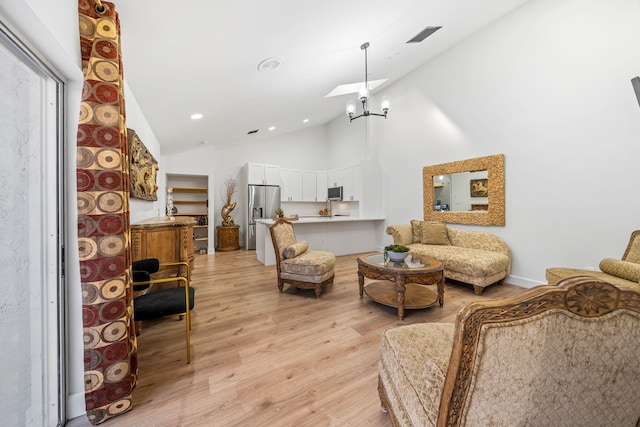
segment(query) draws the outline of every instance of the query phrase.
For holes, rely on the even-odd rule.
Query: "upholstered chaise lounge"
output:
[[[640,229],[632,232],[630,239],[621,260],[610,258],[606,258],[601,261],[599,265],[600,271],[593,271],[582,269],[563,267],[553,267],[547,269],[545,275],[548,283],[554,284],[565,278],[582,275],[592,276],[610,283],[625,289],[630,289],[640,291]]]
[[[509,248],[504,241],[497,236],[486,232],[461,230],[450,227],[441,222],[412,220],[410,224],[392,225],[386,228],[386,233],[392,236],[395,244],[409,246],[411,254],[421,255],[436,258],[444,264],[444,273],[446,278],[466,283],[473,285],[475,293],[480,295],[487,286],[502,281],[510,274],[511,258]]]
[[[379,366],[379,393],[383,408],[389,411],[393,426],[601,426],[632,427],[640,425],[640,293],[619,288],[591,277],[577,277],[563,281],[556,286],[545,285],[524,292],[515,298],[473,302],[462,308],[453,324],[426,323],[409,325],[389,329],[383,333]]]

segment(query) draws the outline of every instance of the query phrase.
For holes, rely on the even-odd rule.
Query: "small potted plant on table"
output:
[[[398,245],[392,244],[394,245],[389,245],[385,246],[384,250],[386,255],[391,261],[400,263],[404,261],[404,260],[408,255],[410,249],[406,246],[402,245]]]
[[[283,218],[284,217],[284,213],[282,209],[281,208],[277,208],[275,211],[275,212],[279,218]]]

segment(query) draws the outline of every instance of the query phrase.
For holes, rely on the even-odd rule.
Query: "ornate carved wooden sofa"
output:
[[[410,224],[392,225],[386,228],[386,233],[392,236],[395,244],[408,246],[412,254],[422,255],[438,259],[444,264],[445,278],[467,283],[473,285],[475,293],[480,295],[487,286],[501,281],[509,275],[511,264],[510,250],[504,241],[497,236],[486,232],[474,231],[466,231],[452,228],[442,222],[412,220]]]
[[[454,324],[422,323],[393,328],[383,332],[379,365],[379,391],[383,409],[388,410],[394,426],[634,426],[640,425],[640,293],[619,288],[591,277],[575,277],[563,281],[556,286],[546,285],[529,290],[514,298],[470,303],[461,309]]]
[[[565,278],[581,275],[592,276],[610,283],[622,288],[640,291],[640,229],[632,232],[630,239],[621,260],[610,258],[606,258],[601,261],[599,267],[601,271],[593,271],[581,269],[562,267],[553,267],[547,269],[545,275],[548,283],[554,284]]]

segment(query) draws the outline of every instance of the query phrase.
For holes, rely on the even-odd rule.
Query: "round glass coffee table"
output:
[[[404,309],[420,309],[432,306],[438,303],[442,308],[444,300],[444,278],[443,265],[439,260],[428,257],[408,256],[404,262],[398,263],[386,260],[382,253],[376,253],[357,258],[359,289],[360,299],[365,292],[371,299],[381,304],[397,308],[399,320],[404,320]],[[365,287],[365,277],[378,281],[368,283]],[[424,285],[436,285],[436,293],[431,289]]]

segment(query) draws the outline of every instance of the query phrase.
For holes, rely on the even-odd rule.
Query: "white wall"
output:
[[[226,197],[225,181],[230,177],[236,181],[238,192],[234,198],[238,206],[230,213],[235,223],[240,226],[240,243],[244,242],[247,189],[243,166],[248,162],[275,164],[285,168],[293,168],[307,170],[319,170],[327,168],[326,129],[320,125],[300,132],[286,134],[244,143],[218,150],[213,146],[204,146],[198,149],[178,154],[161,157],[160,174],[175,173],[209,175],[210,182],[209,207],[210,226],[209,231],[210,253],[215,252],[214,237],[215,226],[221,223],[220,210]]]
[[[560,1],[540,0],[530,2],[444,54],[385,91],[394,101],[388,119],[375,121],[372,136],[380,143],[380,162],[389,187],[385,195],[388,223],[402,223],[422,215],[422,187],[420,173],[423,166],[500,153],[505,153],[506,183],[506,226],[481,228],[504,237],[512,250],[513,264],[511,282],[528,285],[544,281],[545,268],[552,266],[596,267],[603,257],[621,257],[632,230],[640,228],[640,201],[636,187],[640,177],[637,161],[640,156],[640,111],[629,80],[640,73],[640,25],[640,6],[637,0],[589,1],[566,0]]]
[[[166,173],[163,173],[160,162],[161,150],[160,145],[154,133],[148,123],[135,98],[134,94],[125,81],[125,90],[126,126],[134,130],[142,142],[158,162],[160,168],[157,179],[158,189],[158,201],[152,201],[130,198],[130,222],[135,223],[145,219],[160,216],[164,216],[165,212],[164,198],[166,186]]]

